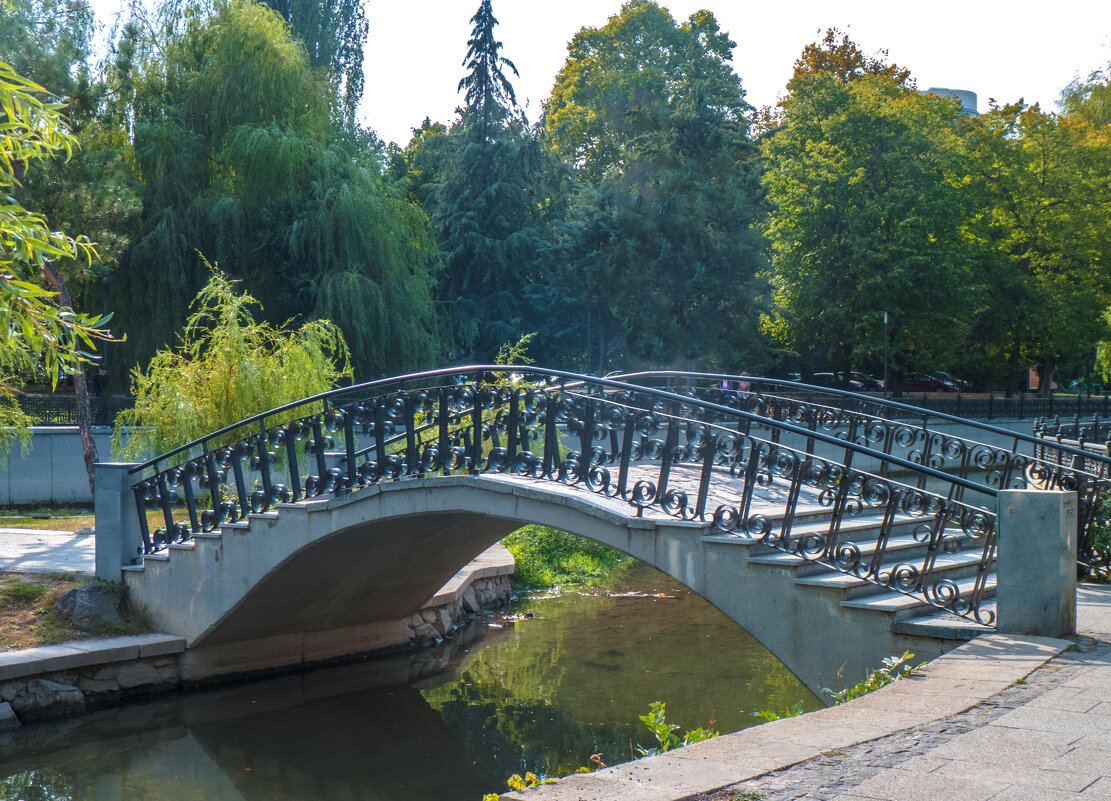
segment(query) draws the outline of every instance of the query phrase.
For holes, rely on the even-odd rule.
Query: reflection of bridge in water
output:
[[[1069,628],[1075,570],[1059,568],[1079,534],[1083,564],[1093,566],[1100,555],[1088,544],[1089,518],[1103,492],[1108,459],[1053,442],[914,410],[886,401],[809,387],[805,399],[785,394],[799,385],[753,378],[745,391],[723,386],[721,376],[643,374],[610,380],[530,368],[469,368],[406,376],[345,388],[257,416],[141,465],[99,465],[97,493],[98,575],[126,579],[134,599],[151,610],[159,627],[187,638],[186,675],[194,678],[324,660],[399,643],[405,620],[467,561],[520,524],[535,523],[561,528],[619,548],[684,582],[755,635],[811,687],[843,662],[852,676],[907,648],[926,658],[995,625],[1003,630],[1058,634]],[[1033,488],[1079,493],[1079,522],[1062,523],[1067,496],[1006,492]],[[944,430],[955,423],[983,434],[982,441]],[[160,510],[161,526],[148,528],[149,507]]]

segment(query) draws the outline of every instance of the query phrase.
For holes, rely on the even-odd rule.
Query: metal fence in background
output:
[[[77,400],[75,396],[65,395],[29,394],[21,394],[17,396],[21,409],[34,419],[36,426],[77,426]],[[112,427],[120,411],[133,407],[135,399],[131,397],[110,397],[100,398],[92,395],[89,400],[91,425],[101,427]]]

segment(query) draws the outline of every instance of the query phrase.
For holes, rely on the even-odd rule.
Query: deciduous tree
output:
[[[439,334],[432,305],[430,268],[439,256],[426,217],[382,171],[383,154],[370,137],[339,129],[330,113],[330,85],[313,70],[303,45],[290,39],[288,28],[276,13],[262,4],[233,0],[219,5],[213,14],[188,15],[158,47],[143,47],[132,71],[135,163],[143,185],[143,219],[120,268],[132,360],[142,362],[180,331],[188,304],[208,277],[197,251],[217,261],[227,273],[248,283],[273,322],[320,317],[332,319],[345,334],[359,378],[427,366],[439,358]]]
[[[960,236],[963,197],[956,182],[960,172],[955,128],[957,109],[951,101],[910,91],[886,76],[868,75],[846,83],[839,74],[820,73],[796,80],[783,125],[763,142],[768,168],[764,181],[773,206],[768,233],[772,237],[776,310],[766,326],[776,338],[801,355],[812,369],[815,358],[825,359],[844,370],[875,362],[883,351],[882,313],[889,311],[892,359],[897,371],[932,368],[951,354],[958,340],[953,334],[972,301]]]
[[[969,165],[971,202],[967,233],[978,254],[978,278],[985,290],[985,302],[977,317],[978,332],[1006,369],[1008,394],[1017,391],[1022,374],[1032,365],[1041,372],[1040,391],[1048,393],[1059,361],[1074,354],[1091,350],[1099,339],[1107,339],[1108,329],[1103,313],[1111,301],[1111,250],[1105,233],[1111,225],[1111,131],[1077,115],[1058,116],[1021,103],[995,107],[970,121],[963,140]]]

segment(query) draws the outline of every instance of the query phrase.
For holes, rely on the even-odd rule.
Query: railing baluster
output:
[[[314,415],[312,424],[314,440],[313,447],[317,465],[317,474],[320,481],[320,487],[323,488],[324,484],[324,479],[327,473],[327,467],[325,457],[325,446],[322,421],[322,415]]]
[[[265,418],[260,418],[259,423],[260,431],[258,441],[258,456],[262,487],[264,497],[262,509],[266,510],[270,508],[273,487],[271,474],[269,444],[265,422]]]
[[[423,461],[419,455],[416,443],[415,421],[416,411],[412,393],[408,392],[404,395],[404,402],[403,411],[405,419],[406,474],[411,475],[416,473],[424,475]]]
[[[595,414],[594,401],[587,397],[583,402],[585,406],[580,434],[580,446],[579,469],[582,480],[586,480],[591,466],[593,446],[594,420]]]
[[[482,462],[482,391],[477,385],[472,406],[472,425],[473,435],[470,472],[476,474],[482,471]]]
[[[451,461],[449,431],[450,412],[449,401],[449,391],[445,388],[441,388],[439,399],[438,442],[438,451],[439,467],[445,476],[450,473]]]
[[[636,426],[636,412],[625,410],[623,424],[622,445],[620,453],[618,481],[617,487],[618,497],[627,499],[629,471]]]
[[[375,448],[377,456],[378,473],[383,480],[388,478],[387,468],[388,464],[385,408],[385,398],[379,398],[374,401]]]
[[[299,457],[296,444],[295,430],[300,427],[299,423],[290,422],[286,425],[285,440],[287,459],[290,474],[291,488],[291,500],[295,503],[304,497],[301,479]]]
[[[555,396],[549,396],[546,403],[544,451],[543,456],[543,477],[550,478],[554,476],[556,467],[560,462],[560,452],[556,416],[559,401]]]
[[[675,417],[667,418],[667,433],[662,456],[656,495],[654,500],[658,503],[663,501],[667,491],[674,451],[678,443],[678,422]],[[677,408],[673,405],[671,409],[672,414],[677,414]]]
[[[509,395],[509,406],[507,424],[507,451],[506,470],[511,471],[517,455],[520,393],[519,389],[513,388]]]
[[[714,459],[717,449],[717,439],[712,434],[709,426],[705,424],[702,428],[703,457],[695,513],[698,519],[704,519]]]
[[[183,483],[182,486],[186,502],[187,510],[190,522],[190,533],[195,534],[201,530],[200,524],[198,518],[194,493],[193,490],[193,473],[195,469],[195,462],[189,462],[183,467],[182,476]]]
[[[246,517],[250,511],[247,492],[247,485],[243,470],[243,458],[245,451],[241,449],[245,447],[242,443],[232,451],[232,457],[233,471],[239,503],[239,512],[236,519],[241,519]]]
[[[357,476],[355,437],[355,423],[357,404],[352,404],[345,409],[344,420],[344,443],[346,472],[349,490],[354,490],[357,485]]]

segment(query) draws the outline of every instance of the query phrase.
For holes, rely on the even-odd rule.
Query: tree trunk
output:
[[[97,448],[91,433],[90,408],[87,384],[83,370],[79,368],[74,371],[73,377],[76,400],[78,428],[82,444],[85,465],[91,493],[95,501],[94,465],[98,460]],[[60,274],[48,263],[43,263],[42,268],[44,276],[58,294],[61,306],[73,310],[73,304],[64,281]]]
[[[1048,398],[1052,393],[1053,382],[1057,368],[1057,360],[1053,357],[1046,357],[1037,369],[1039,378],[1038,398]]]
[[[1008,356],[1007,364],[1008,368],[1005,391],[1005,398],[1013,398],[1019,389],[1021,370],[1018,368],[1020,347],[1016,340],[1012,346]]]

